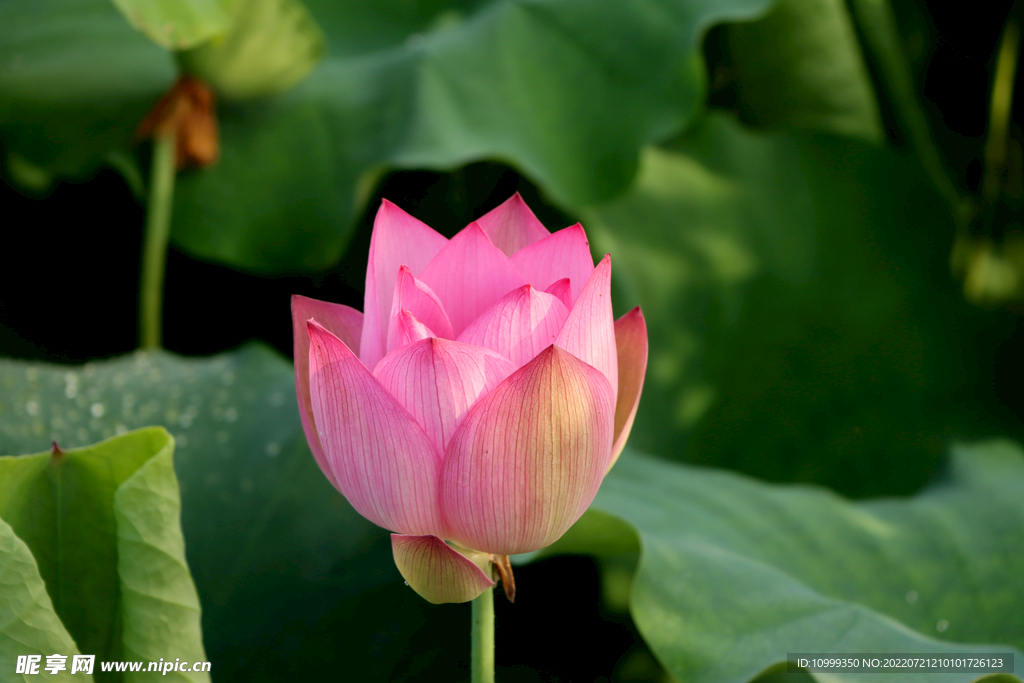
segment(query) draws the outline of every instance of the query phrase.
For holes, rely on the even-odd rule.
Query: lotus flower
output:
[[[507,555],[537,550],[553,543],[584,513],[627,440],[640,397],[647,360],[647,331],[639,307],[614,322],[610,294],[611,262],[607,255],[595,268],[586,235],[579,224],[550,234],[517,194],[449,240],[385,200],[374,222],[367,269],[364,311],[298,296],[292,298],[296,379],[302,424],[314,457],[328,479],[363,517],[391,531],[395,562],[409,585],[429,602],[465,602],[493,586],[492,562],[511,598],[514,587]]]

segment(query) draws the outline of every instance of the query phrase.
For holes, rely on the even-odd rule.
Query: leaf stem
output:
[[[1006,21],[1000,42],[991,97],[989,126],[985,146],[985,172],[982,184],[982,194],[984,201],[994,203],[1000,194],[1002,177],[1006,166],[1008,132],[1020,43],[1020,31],[1015,18],[1011,17]]]
[[[888,92],[901,126],[926,173],[948,204],[959,228],[969,221],[972,214],[971,202],[960,194],[943,161],[934,139],[925,113],[918,100],[910,66],[903,51],[890,0],[852,0],[851,5],[856,21],[863,34],[867,47],[877,66],[884,87]]]
[[[493,588],[489,588],[472,601],[471,650],[471,683],[494,683],[494,607]]]
[[[140,336],[142,349],[159,349],[162,339],[162,308],[167,249],[170,230],[172,205],[176,168],[176,135],[172,132],[154,137],[150,183],[144,236],[139,306]]]

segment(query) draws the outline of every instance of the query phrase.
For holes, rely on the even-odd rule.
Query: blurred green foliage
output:
[[[177,54],[183,70],[208,82],[221,97],[231,100],[265,97],[287,91],[303,80],[322,57],[326,49],[324,36],[304,5],[297,0],[238,0],[231,16],[230,29],[209,41]]]
[[[239,4],[238,0],[191,0],[184,2],[177,2],[134,0],[112,0],[114,4],[131,24],[160,46],[169,49],[181,50],[195,47],[227,33],[232,25],[232,12]]]
[[[720,44],[722,52],[712,75],[714,89],[720,93],[729,92],[732,107],[743,122],[756,127],[785,128],[829,131],[877,143],[883,140],[882,121],[872,83],[846,3],[842,0],[779,0],[761,21],[724,24]]]
[[[633,178],[639,146],[680,129],[698,103],[703,80],[695,40],[699,27],[728,18],[751,16],[767,8],[767,0],[702,0],[641,4],[568,0],[549,0],[537,3],[414,3],[310,2],[309,9],[327,36],[328,56],[302,85],[277,99],[250,103],[226,103],[220,109],[222,156],[215,168],[182,177],[177,189],[173,241],[197,256],[264,273],[324,268],[337,260],[352,234],[360,178],[380,165],[446,168],[487,156],[512,161],[560,202],[587,203],[621,192]],[[110,151],[126,149],[142,112],[131,106],[136,98],[152,100],[171,83],[170,55],[136,36],[106,0],[16,0],[1,8],[0,63],[18,65],[0,72],[0,134],[7,149],[44,168],[71,175],[89,171]],[[96,118],[49,123],[49,114],[96,109]],[[89,140],[73,159],[64,159],[51,148],[54,138],[72,149]],[[121,95],[112,84],[129,80],[132,90]],[[72,93],[53,87],[64,80],[77,83]],[[97,128],[108,131],[106,139],[94,140]]]
[[[690,461],[729,466],[767,479],[816,481],[853,495],[914,492],[939,464],[946,441],[957,434],[1020,433],[979,374],[985,363],[981,329],[995,322],[995,334],[1008,334],[1014,319],[975,310],[964,303],[945,267],[946,250],[955,230],[941,200],[917,166],[891,151],[827,133],[751,133],[723,114],[709,114],[666,147],[647,150],[637,183],[625,196],[583,212],[595,246],[614,255],[616,303],[624,309],[641,301],[651,323],[652,355],[634,445],[651,450],[668,441]]]

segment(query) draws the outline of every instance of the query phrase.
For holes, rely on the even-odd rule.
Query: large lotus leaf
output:
[[[448,167],[485,157],[507,159],[558,201],[579,206],[622,192],[634,175],[640,146],[678,130],[689,118],[700,95],[703,77],[696,43],[710,23],[753,17],[767,8],[769,0],[658,0],[624,3],[611,0],[555,0],[440,3],[312,1],[307,5],[326,35],[330,53],[304,83],[275,100],[221,106],[223,156],[219,167],[183,175],[176,192],[173,240],[193,254],[251,270],[271,272],[324,267],[336,261],[348,238],[357,209],[355,195],[360,177],[381,165]],[[0,11],[5,30],[0,45],[0,130],[7,148],[34,165],[70,173],[83,170],[111,149],[125,146],[144,112],[139,103],[152,102],[173,78],[168,55],[133,31],[107,0],[9,0]]]
[[[174,440],[162,428],[149,428],[118,436],[88,447],[0,458],[0,515],[32,552],[56,613],[80,649],[102,661],[125,659],[155,660],[179,658],[190,661],[204,661],[198,597],[186,563],[179,520],[180,506],[172,459]],[[209,681],[209,674],[172,672],[174,680]]]
[[[332,510],[342,516],[347,506],[317,471],[325,486],[316,487],[317,479],[305,479],[306,462],[317,468],[304,444],[295,401],[293,374],[290,365],[262,346],[249,346],[239,351],[210,358],[185,359],[164,352],[139,352],[127,357],[72,368],[17,361],[0,361],[0,449],[33,449],[52,439],[67,448],[148,424],[162,424],[174,434],[176,445],[175,462],[183,503],[182,522],[193,574],[202,592],[203,604],[221,605],[256,560],[274,562],[276,554],[287,554],[307,572],[326,571],[317,562],[333,563],[333,558],[321,558],[319,552],[330,536],[330,545],[360,544],[360,532],[341,526],[321,526],[318,520],[297,516],[295,522],[302,526],[286,530],[290,539],[287,549],[250,543],[261,535],[278,505],[296,492],[278,483],[299,481],[312,487],[307,493],[311,504],[323,504],[322,517]]]
[[[623,524],[630,525],[642,551],[631,591],[631,611],[639,629],[663,665],[678,680],[696,683],[742,683],[785,664],[788,653],[902,653],[1013,652],[1018,676],[1024,663],[1024,622],[1018,617],[1024,606],[1024,455],[1016,443],[996,441],[954,448],[946,475],[915,497],[851,503],[822,488],[800,485],[769,485],[729,472],[674,464],[627,451],[606,478],[591,511],[545,555],[562,551],[604,553],[630,549]],[[886,673],[885,681],[969,682],[979,677],[971,673]],[[821,674],[817,680],[840,682],[877,680],[878,674]]]
[[[206,661],[201,632],[199,598],[185,559],[184,537],[180,526],[181,512],[180,493],[173,463],[173,441],[169,440],[158,454],[146,462],[115,491],[113,504],[117,528],[117,565],[122,605],[122,655],[125,660],[150,662],[173,657],[192,663]],[[171,680],[194,681],[210,681],[208,673],[171,671]],[[126,680],[146,679],[128,674]]]
[[[642,304],[650,327],[651,353],[648,374],[632,440],[635,447],[740,470],[766,479],[816,481],[851,495],[916,491],[941,459],[943,442],[955,435],[1019,434],[990,385],[977,383],[979,369],[991,365],[995,347],[1015,328],[1013,317],[969,308],[948,273],[948,244],[955,230],[941,200],[918,167],[898,155],[852,140],[826,135],[752,133],[725,115],[708,115],[668,149],[647,149],[637,184],[624,197],[583,211],[583,222],[598,253],[612,253],[616,304],[624,308]],[[900,457],[893,458],[892,443],[900,443]]]
[[[295,401],[294,374],[290,363],[265,347],[255,345],[209,358],[183,358],[164,352],[145,353],[72,367],[0,359],[0,452],[36,451],[54,439],[66,449],[146,424],[164,424],[176,440],[174,463],[181,489],[181,520],[187,558],[201,602],[205,648],[218,680],[273,681],[304,676],[313,666],[325,670],[343,660],[354,677],[366,680],[395,680],[415,675],[428,660],[401,656],[406,651],[430,652],[449,639],[445,634],[462,623],[462,612],[447,610],[428,617],[438,628],[422,631],[430,606],[404,586],[393,562],[388,534],[357,515],[319,470],[305,442]],[[457,675],[459,661],[450,660],[444,675]],[[132,586],[146,585],[147,576],[132,574]],[[138,526],[137,535],[146,538],[146,526]],[[160,563],[143,564],[164,571]]]
[[[756,21],[730,24],[721,28],[725,51],[723,62],[716,71],[716,89],[726,89],[727,97],[744,122],[769,128],[792,127],[839,133],[879,143],[883,136],[874,87],[865,64],[847,5],[843,0],[779,0],[766,17]]]
[[[57,679],[44,669],[46,656],[56,653],[72,656],[80,653],[74,641],[56,614],[35,560],[26,544],[16,535],[10,526],[0,518],[0,670],[9,675],[16,670],[18,656],[40,655],[40,675],[45,679]],[[91,681],[93,676],[82,674],[78,680]]]

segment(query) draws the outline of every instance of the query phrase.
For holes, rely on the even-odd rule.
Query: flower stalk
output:
[[[175,177],[177,171],[189,166],[204,168],[215,163],[219,155],[219,136],[212,89],[199,79],[185,74],[175,82],[139,125],[136,135],[138,139],[153,138],[153,151],[143,249],[143,260],[140,290],[140,339],[142,348],[149,349],[159,348],[162,341],[162,309],[167,249],[170,231]]]
[[[493,587],[487,589],[472,601],[471,648],[471,683],[495,683],[494,669],[494,610]]]
[[[170,130],[154,137],[151,172],[143,246],[142,270],[140,294],[140,335],[141,347],[145,349],[159,348],[162,340],[162,308],[167,249],[171,222],[171,216],[176,169],[176,154],[177,144],[175,130]]]

